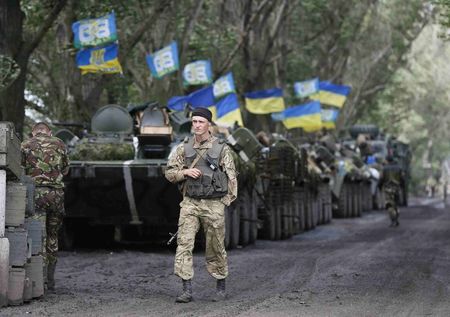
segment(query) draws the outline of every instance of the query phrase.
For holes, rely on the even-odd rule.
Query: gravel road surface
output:
[[[78,250],[74,252],[61,252],[56,275],[57,293],[22,306],[0,309],[0,316],[283,316],[450,316],[450,207],[446,208],[439,200],[413,199],[410,207],[401,209],[400,228],[390,228],[387,213],[377,211],[364,213],[362,218],[344,219],[333,219],[332,223],[283,241],[257,241],[256,245],[229,252],[230,275],[227,281],[229,298],[223,302],[217,303],[211,302],[216,282],[206,272],[203,253],[198,251],[195,258],[196,274],[193,281],[194,302],[187,304],[175,304],[174,299],[181,287],[180,282],[172,273],[174,250],[153,249]]]

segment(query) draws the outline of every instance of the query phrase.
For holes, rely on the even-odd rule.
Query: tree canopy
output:
[[[10,23],[7,30],[3,14],[0,20],[0,34],[10,34],[8,38],[1,41],[0,54],[13,57],[22,70],[15,82],[24,81],[24,87],[12,85],[0,94],[2,105],[1,119],[20,122],[23,112],[20,108],[20,99],[26,96],[23,107],[52,120],[63,121],[88,121],[96,109],[107,103],[127,104],[155,100],[165,104],[170,96],[186,93],[181,85],[180,71],[159,80],[152,78],[145,62],[145,54],[160,48],[175,39],[179,45],[181,65],[197,59],[211,59],[215,77],[232,69],[236,82],[238,93],[277,86],[285,89],[287,103],[291,105],[299,102],[292,96],[292,82],[315,77],[352,86],[352,93],[340,116],[339,127],[358,121],[378,109],[378,97],[392,81],[397,70],[404,65],[412,44],[431,19],[432,9],[420,0],[411,0],[407,7],[401,0],[384,1],[370,0],[341,0],[337,1],[315,0],[290,1],[284,0],[237,0],[227,1],[197,0],[179,1],[157,0],[104,1],[82,0],[55,1],[18,0],[3,2],[0,7],[14,23]],[[116,14],[119,34],[120,60],[124,70],[124,76],[91,74],[81,76],[75,64],[71,24],[77,20],[102,16],[113,10]],[[252,128],[264,127],[266,117],[247,121]],[[17,95],[23,89],[24,94],[12,103],[13,95]],[[251,115],[244,112],[244,116],[251,120]],[[14,113],[10,113],[10,108],[15,108]]]

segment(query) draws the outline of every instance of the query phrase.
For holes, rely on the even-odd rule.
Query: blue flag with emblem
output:
[[[317,101],[313,101],[308,103],[288,108],[284,111],[284,117],[282,122],[287,129],[298,128],[303,128],[307,132],[312,132],[320,130],[322,128],[321,113],[321,103]]]
[[[78,52],[76,56],[76,61],[77,67],[81,69],[82,74],[91,73],[122,73],[122,69],[118,59],[118,44],[112,44],[107,46],[102,47],[92,48],[83,49]]]
[[[294,88],[295,96],[300,98],[304,98],[309,96],[318,92],[319,88],[319,81],[318,77],[313,79],[299,82],[295,82],[294,84]]]
[[[325,128],[330,129],[334,129],[336,128],[336,124],[335,126],[339,113],[339,110],[335,109],[322,109],[321,115],[322,125]]]
[[[235,92],[235,88],[233,76],[231,72],[216,80],[213,85],[213,92],[216,99],[218,99],[228,94],[233,93]]]
[[[232,93],[227,95],[221,99],[216,103],[217,119],[216,121],[230,126],[234,125],[237,121],[238,126],[243,126],[243,121],[240,109],[237,95],[234,93]]]
[[[212,82],[212,73],[211,62],[208,60],[201,60],[194,62],[190,63],[185,66],[183,72],[183,82],[184,86],[195,85],[199,85],[208,84]]]
[[[162,78],[165,75],[173,72],[179,69],[179,64],[177,43],[174,40],[171,44],[153,53],[146,56],[146,60],[151,72],[152,76],[158,79]]]
[[[117,40],[117,33],[115,20],[115,16],[114,12],[107,15],[99,18],[93,19],[87,19],[76,22],[72,24],[72,29],[74,36],[74,45],[76,48],[91,47],[108,44]]]

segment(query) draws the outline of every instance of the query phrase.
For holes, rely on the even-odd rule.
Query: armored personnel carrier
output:
[[[329,185],[332,195],[333,217],[353,217],[360,216],[362,211],[370,209],[368,205],[364,203],[366,200],[369,176],[368,172],[364,170],[364,165],[359,156],[352,148],[342,144],[332,139],[331,136],[327,135],[314,144],[314,153],[313,158],[322,171],[328,175],[329,179]]]
[[[154,103],[126,109],[117,105],[108,105],[99,109],[91,119],[91,133],[74,143],[70,152],[70,171],[65,180],[66,184],[64,240],[69,246],[78,239],[83,239],[89,231],[99,233],[102,238],[120,241],[151,239],[167,236],[168,232],[175,232],[177,223],[181,196],[176,186],[165,180],[163,173],[170,151],[190,130],[189,120],[183,121],[181,117],[169,116],[165,109]],[[69,131],[65,129],[56,134],[66,141],[75,139]],[[174,133],[172,125],[176,126],[178,130]]]
[[[179,204],[182,198],[176,185],[169,183],[163,175],[171,151],[191,133],[191,123],[184,112],[167,113],[165,108],[156,103],[147,103],[126,108],[116,105],[108,105],[98,110],[91,120],[91,132],[79,140],[69,129],[61,129],[57,135],[66,142],[70,150],[70,173],[66,178],[66,214],[62,239],[70,246],[77,240],[83,239],[90,231],[105,240],[121,242],[133,241],[151,241],[167,239],[169,232],[176,233],[179,211]],[[244,128],[239,128],[226,140],[234,151],[236,167],[238,171],[239,191],[238,199],[226,209],[226,244],[228,248],[234,248],[238,245],[244,246],[254,242],[257,238],[258,219],[253,190],[255,164],[250,160],[259,150],[259,144],[252,133]]]
[[[406,206],[408,202],[408,188],[410,175],[411,152],[408,144],[398,141],[396,137],[382,134],[377,126],[373,125],[357,125],[350,127],[349,132],[352,139],[345,142],[354,142],[361,150],[364,161],[370,164],[370,167],[374,169],[381,175],[384,163],[388,155],[392,156],[397,165],[396,169],[400,175],[401,182],[400,186],[401,190],[399,206]],[[379,209],[384,208],[384,198],[381,192],[374,193],[374,207]]]

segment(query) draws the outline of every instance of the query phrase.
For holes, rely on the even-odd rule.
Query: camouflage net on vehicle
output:
[[[85,142],[77,145],[75,149],[69,154],[70,160],[85,161],[98,161],[121,160],[130,160],[134,159],[134,148],[132,144],[126,143],[91,143]]]

